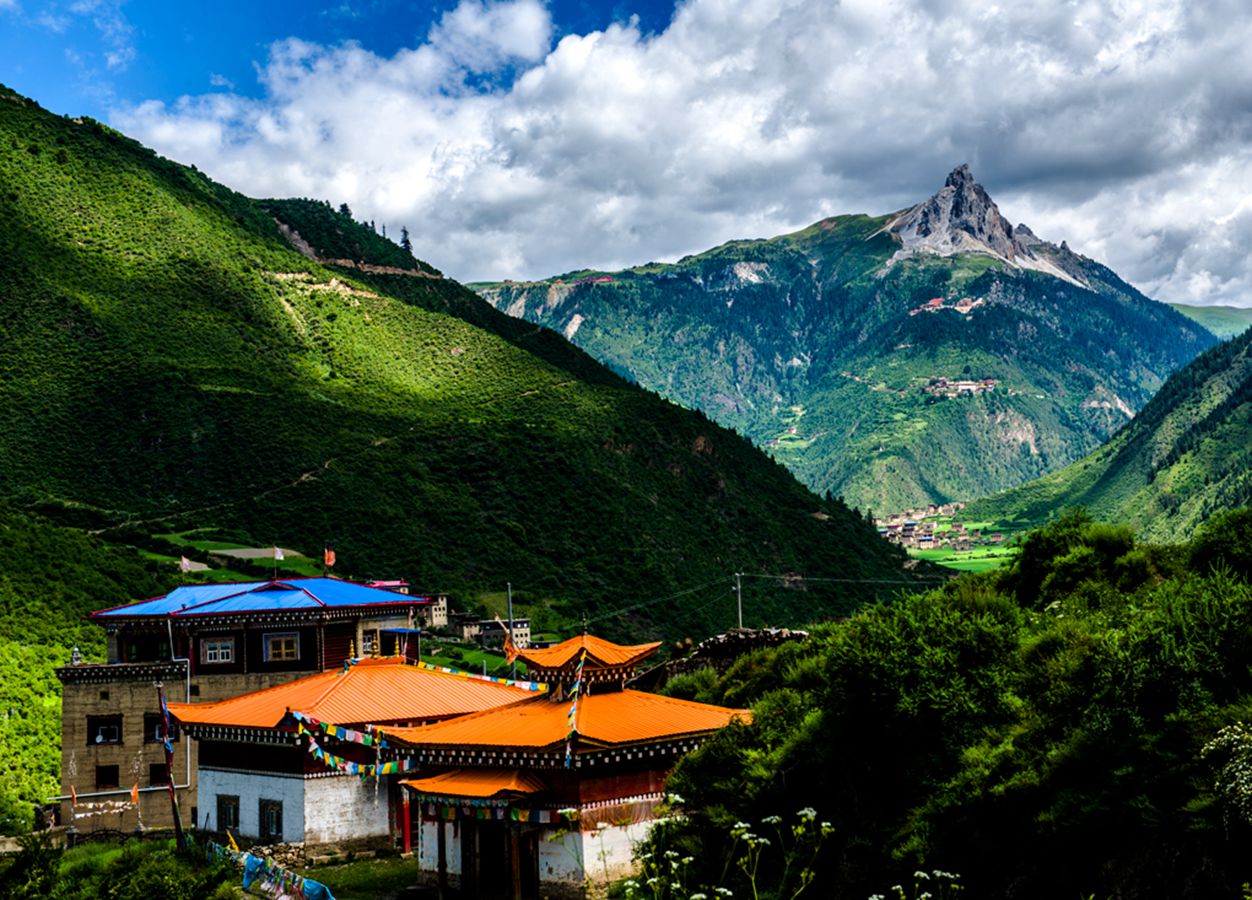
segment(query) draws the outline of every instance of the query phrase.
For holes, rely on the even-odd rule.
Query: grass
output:
[[[417,882],[418,867],[416,859],[405,860],[398,857],[389,857],[300,870],[300,874],[325,884],[338,900],[389,900],[407,888],[413,887]]]

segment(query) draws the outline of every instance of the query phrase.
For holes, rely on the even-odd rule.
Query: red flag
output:
[[[334,549],[327,546],[324,550],[324,565],[328,568],[333,567],[336,561],[336,557]]]
[[[138,805],[139,800],[138,791],[138,784],[135,782],[130,793],[131,801],[133,804]]]

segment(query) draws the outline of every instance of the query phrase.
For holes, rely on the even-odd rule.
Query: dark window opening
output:
[[[144,713],[144,743],[162,743],[164,736],[164,729],[162,717],[159,713]],[[171,722],[170,736],[171,742],[179,741],[179,731],[176,723]]]
[[[88,746],[104,744],[122,744],[122,715],[111,715],[109,716],[87,716],[87,742]]]
[[[169,784],[169,779],[167,766],[163,763],[149,764],[149,785],[156,786]]]
[[[200,696],[200,686],[197,684],[191,684],[189,690],[190,696],[196,697]]]
[[[259,802],[260,824],[260,837],[264,840],[282,840],[282,801],[262,799]]]
[[[216,798],[217,806],[217,830],[237,830],[239,826],[240,797],[236,795],[223,795],[219,794]]]
[[[99,699],[105,701],[109,700],[110,696],[108,690],[101,690],[99,693]]]
[[[96,766],[96,786],[96,790],[115,789],[119,786],[119,765],[104,765],[102,766]]]

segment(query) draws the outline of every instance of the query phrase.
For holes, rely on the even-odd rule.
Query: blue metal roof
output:
[[[177,588],[164,596],[95,612],[93,618],[152,616],[188,616],[326,608],[345,608],[383,604],[422,603],[426,598],[408,596],[351,582],[327,578],[294,578],[276,581],[224,584],[188,585]]]

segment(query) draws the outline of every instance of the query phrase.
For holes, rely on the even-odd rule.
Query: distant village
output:
[[[986,532],[980,529],[967,529],[965,523],[953,520],[965,505],[964,501],[939,505],[934,504],[875,519],[875,524],[880,535],[890,542],[907,548],[920,549],[947,548],[960,551],[973,549],[978,546],[1002,545],[1006,539],[1002,532]],[[942,519],[953,519],[945,528],[940,524]]]

